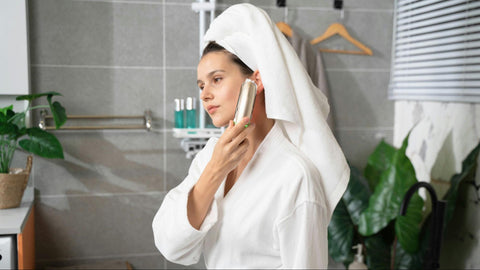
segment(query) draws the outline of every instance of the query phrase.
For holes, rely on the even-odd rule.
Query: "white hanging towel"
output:
[[[268,117],[277,121],[291,142],[295,145],[314,163],[321,177],[321,183],[327,198],[327,205],[330,217],[336,205],[342,196],[348,183],[350,171],[344,155],[326,121],[329,112],[329,108],[326,97],[313,83],[294,50],[285,37],[271,20],[265,11],[250,4],[238,4],[227,9],[213,21],[204,38],[205,46],[210,41],[215,41],[230,52],[236,55],[253,70],[259,70],[265,89],[266,111]]]
[[[310,44],[309,40],[303,38],[298,34],[294,30],[291,37],[286,37],[296,52],[301,62],[304,66],[312,81],[315,86],[319,88],[330,102],[330,97],[326,73],[323,63],[322,55],[320,51],[316,49]],[[330,112],[328,117],[327,122],[331,130],[334,131],[335,126],[334,125],[332,114],[332,108],[330,108]]]

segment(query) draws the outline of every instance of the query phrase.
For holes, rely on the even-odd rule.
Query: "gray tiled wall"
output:
[[[191,10],[192,0],[29,0],[31,72],[33,93],[57,91],[63,94],[61,100],[70,114],[91,114],[139,115],[149,108],[153,115],[155,132],[129,131],[56,132],[64,147],[66,159],[62,161],[36,158],[34,170],[36,198],[37,263],[39,267],[65,265],[111,260],[128,260],[136,268],[154,268],[179,267],[166,262],[154,247],[150,223],[166,192],[180,182],[186,174],[190,161],[186,159],[177,139],[172,136],[173,98],[196,95],[196,67],[198,59],[198,14]],[[387,100],[392,32],[393,0],[344,0],[345,13],[342,21],[339,11],[332,10],[332,0],[287,0],[289,8],[287,21],[293,29],[309,40],[318,36],[333,22],[341,21],[353,36],[372,49],[374,56],[323,54],[329,83],[337,137],[351,163],[361,168],[365,166],[367,157],[382,137],[392,142],[393,130],[393,105]],[[275,0],[246,1],[264,8],[275,21],[284,21],[284,10],[275,7]],[[325,46],[349,47],[343,40],[334,37],[321,44]],[[217,0],[219,13],[229,5],[244,1],[230,0]]]

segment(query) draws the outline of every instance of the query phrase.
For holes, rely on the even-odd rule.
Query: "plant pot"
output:
[[[11,168],[8,174],[4,173],[0,173],[0,209],[15,208],[19,206],[22,200],[23,194],[28,182],[31,169],[32,165],[32,156],[28,156],[27,159],[26,169],[16,168]]]

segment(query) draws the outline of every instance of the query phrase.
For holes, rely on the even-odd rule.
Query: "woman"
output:
[[[349,170],[342,153],[325,120],[328,113],[328,104],[318,88],[314,87],[294,51],[263,10],[248,4],[241,4],[230,7],[213,22],[204,39],[208,42],[197,69],[197,83],[202,90],[201,97],[204,106],[216,127],[229,125],[220,138],[212,138],[193,161],[186,179],[167,194],[152,224],[156,246],[168,260],[185,265],[196,263],[203,254],[207,268],[326,268],[328,264],[327,228],[332,211],[343,193],[348,182]],[[232,121],[240,87],[247,77],[257,83],[257,96],[252,117],[234,125]]]

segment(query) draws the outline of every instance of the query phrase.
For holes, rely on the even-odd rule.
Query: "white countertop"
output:
[[[13,234],[18,234],[22,232],[27,218],[32,208],[33,204],[33,194],[33,188],[27,187],[20,206],[16,208],[0,209],[0,235]]]

